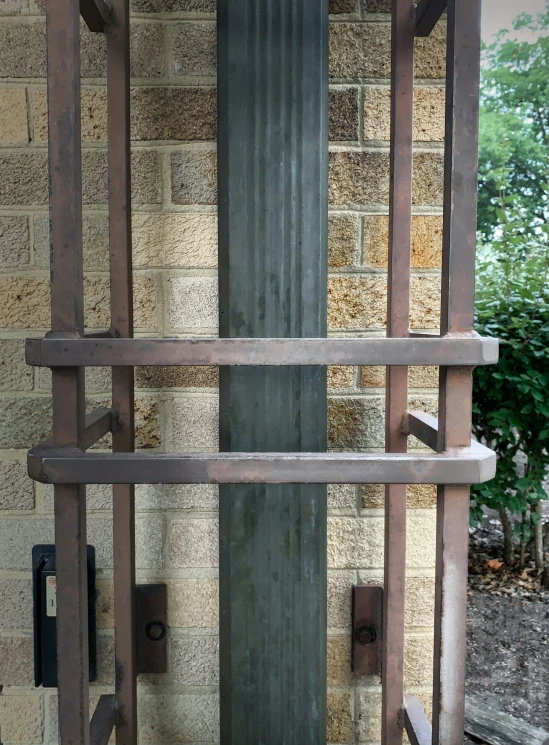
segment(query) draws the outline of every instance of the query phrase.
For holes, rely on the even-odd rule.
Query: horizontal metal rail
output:
[[[90,723],[90,745],[108,745],[113,729],[117,722],[118,716],[118,712],[114,695],[101,695],[97,704]]]
[[[84,453],[76,449],[58,448],[49,445],[35,448],[28,453],[28,468],[31,478],[45,483],[98,484],[183,483],[355,483],[448,484],[466,484],[481,483],[495,476],[496,455],[487,449],[465,448],[447,454],[369,453],[101,453],[96,452]]]
[[[111,366],[238,365],[250,366],[273,365],[417,365],[472,366],[492,364],[498,360],[498,343],[496,339],[458,336],[454,337],[408,339],[404,338],[254,339],[181,339],[177,338],[157,339],[120,339],[58,338],[30,339],[26,343],[26,358],[29,365],[49,367]]]
[[[414,10],[415,30],[416,37],[425,37],[429,36],[437,23],[447,8],[447,0],[419,0]]]
[[[404,726],[408,735],[411,745],[432,745],[432,733],[431,726],[428,720],[418,697],[413,695],[405,695],[403,704]]]

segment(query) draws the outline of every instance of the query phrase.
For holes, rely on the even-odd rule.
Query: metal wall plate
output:
[[[352,672],[361,675],[375,675],[381,673],[383,621],[383,587],[379,585],[361,585],[353,587],[352,604]]]
[[[152,673],[165,673],[167,669],[167,642],[166,638],[167,622],[166,584],[149,584],[145,585],[136,585],[136,633],[137,655],[137,674]]]

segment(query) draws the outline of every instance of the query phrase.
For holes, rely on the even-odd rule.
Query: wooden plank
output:
[[[467,695],[465,705],[465,732],[484,741],[490,745],[549,745],[549,732],[532,726],[515,717],[501,711],[491,704]]]

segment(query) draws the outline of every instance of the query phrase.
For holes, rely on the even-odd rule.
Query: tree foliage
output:
[[[514,21],[515,32],[526,29],[540,36],[537,40],[530,42],[514,40],[512,32],[500,32],[494,43],[484,48],[484,61],[481,77],[481,100],[479,154],[479,234],[484,242],[492,239],[498,227],[499,184],[505,179],[508,194],[519,196],[525,230],[534,231],[537,226],[548,222],[548,206],[547,195],[542,186],[547,180],[549,150],[549,1],[546,11],[534,17],[528,14],[520,14]]]

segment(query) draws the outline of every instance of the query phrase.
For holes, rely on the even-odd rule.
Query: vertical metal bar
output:
[[[391,84],[391,127],[388,304],[387,337],[407,337],[409,324],[413,130],[414,30],[411,16],[412,6],[410,0],[392,0]],[[398,717],[403,703],[404,611],[405,594],[406,538],[406,485],[387,484],[385,495],[384,636],[382,674],[382,745],[401,745],[403,734]],[[406,452],[408,439],[402,432],[402,421],[407,408],[408,384],[408,367],[387,367],[386,394],[386,450],[393,453]]]
[[[478,108],[480,61],[480,0],[449,0],[448,9],[445,169],[441,333],[470,333],[473,327],[478,143]],[[466,642],[467,570],[469,503],[469,488],[443,485],[438,487],[436,586],[435,613],[435,656],[433,706],[433,745],[461,745],[463,740]],[[442,368],[440,375],[438,450],[466,446],[470,443],[472,378],[470,369]]]
[[[220,296],[220,337],[323,337],[327,334],[328,90],[328,1],[219,0],[218,7],[218,133]],[[220,488],[221,745],[254,745],[259,742],[292,745],[317,745],[326,739],[326,486],[298,484],[224,485]],[[307,366],[270,368],[220,368],[220,444],[222,451],[326,451],[326,368]]]
[[[80,114],[80,49],[79,6],[77,0],[47,0],[47,63],[51,236],[51,312],[52,334],[78,335],[84,332],[81,211],[82,207]],[[62,745],[86,745],[89,741],[89,685],[86,530],[85,486],[59,485],[54,490],[57,592],[58,685],[60,741]],[[80,447],[85,427],[85,399],[83,368],[64,368],[52,371],[53,413],[53,434],[56,445]]]
[[[129,338],[133,336],[133,305],[131,223],[130,111],[129,0],[114,0],[111,20],[107,28],[108,161],[108,192],[110,259],[111,324],[116,336]],[[137,741],[136,695],[135,584],[135,542],[134,485],[113,485],[113,513],[116,685],[115,692],[119,715],[116,731],[116,745],[135,745]],[[132,452],[134,448],[134,376],[132,367],[113,367],[112,372],[112,387],[113,407],[117,413],[118,428],[113,435],[113,452]]]

